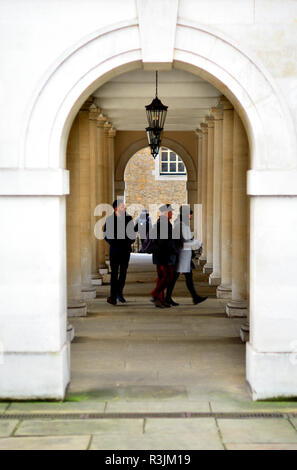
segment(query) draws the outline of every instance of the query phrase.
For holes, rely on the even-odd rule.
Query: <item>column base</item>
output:
[[[240,327],[240,338],[243,343],[245,343],[249,342],[249,336],[250,328],[248,322]]]
[[[40,399],[57,400],[64,400],[66,389],[70,381],[70,366],[69,357],[70,345],[68,342],[63,345],[59,351],[42,353],[38,352],[4,353],[1,368],[0,395],[0,400],[36,400]]]
[[[200,255],[198,263],[200,267],[201,265],[202,267],[206,264],[207,260],[205,257],[201,256]]]
[[[98,286],[102,285],[102,276],[99,274],[93,274],[91,277],[91,284],[94,286]]]
[[[83,287],[81,291],[81,295],[83,299],[83,300],[88,301],[86,300],[91,300],[96,298],[96,287],[90,286],[85,286],[87,287]]]
[[[100,275],[105,276],[103,275],[108,274],[108,270],[109,271],[107,267],[103,267],[105,268],[99,268],[98,271]]]
[[[82,317],[87,316],[87,306],[85,302],[79,299],[71,299],[68,301],[67,312],[68,317]]]
[[[67,339],[70,344],[73,340],[75,336],[75,332],[74,327],[70,324],[68,324],[67,327]]]
[[[296,352],[290,352],[268,353],[256,351],[250,343],[246,344],[246,368],[247,380],[251,390],[253,400],[293,398],[297,398],[297,380],[296,367],[297,361]]]
[[[111,275],[108,273],[107,273],[103,275],[103,284],[110,284]]]
[[[219,286],[221,283],[221,278],[218,276],[213,272],[212,272],[209,277],[209,284],[213,286]]]
[[[221,285],[219,286],[218,287],[216,293],[217,298],[226,299],[231,299],[232,295],[232,290],[231,286]]]
[[[203,273],[207,274],[211,274],[213,271],[213,267],[212,263],[206,263],[203,267]]]
[[[227,316],[231,318],[234,317],[247,317],[248,313],[248,305],[246,301],[236,301],[232,300],[227,304],[226,308],[226,312]]]

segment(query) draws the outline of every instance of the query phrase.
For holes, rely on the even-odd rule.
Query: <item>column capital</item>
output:
[[[195,130],[195,132],[199,139],[203,138],[202,137],[202,130],[198,128]]]
[[[221,97],[220,98],[219,102],[223,107],[224,112],[226,110],[233,110],[234,108],[231,102],[224,96],[223,96]]]
[[[97,117],[97,125],[99,128],[103,128],[104,124],[107,120],[107,119],[101,112]]]
[[[104,124],[104,135],[107,135],[108,137],[111,128],[112,126],[113,125],[109,122],[107,120]]]
[[[89,107],[89,119],[92,120],[97,120],[98,114],[100,114],[100,108],[98,108],[93,102]]]
[[[89,111],[89,109],[94,100],[94,98],[93,97],[89,97],[84,103],[81,107],[80,110],[81,111]]]
[[[201,123],[200,126],[203,134],[207,134],[208,132],[208,125],[205,123]]]
[[[205,116],[205,121],[208,127],[209,128],[213,128],[214,126],[214,120],[213,116],[207,116],[206,118]]]
[[[110,138],[114,138],[116,135],[116,129],[112,127],[111,127],[109,131],[109,136]]]
[[[211,113],[213,116],[215,121],[219,120],[223,120],[223,107],[221,106],[217,106],[219,107],[212,107],[211,109]]]

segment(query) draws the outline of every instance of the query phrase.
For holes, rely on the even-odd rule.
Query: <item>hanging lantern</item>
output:
[[[145,106],[146,110],[149,127],[146,128],[147,135],[149,144],[151,148],[154,159],[158,155],[161,142],[161,137],[167,113],[168,106],[162,104],[162,103],[158,97],[158,73],[156,70],[156,95],[150,104]]]
[[[162,129],[158,129],[150,127],[146,127],[146,131],[149,145],[151,149],[151,153],[154,159],[156,158],[159,152],[161,141],[161,139]]]

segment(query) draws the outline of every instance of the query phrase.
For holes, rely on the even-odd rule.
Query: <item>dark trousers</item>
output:
[[[168,288],[168,287],[171,283],[173,279],[174,273],[174,267],[171,265],[157,265],[157,273],[156,286],[154,290],[153,290],[151,294],[154,298],[158,299],[162,302],[164,302],[165,301],[164,290]]]
[[[193,299],[194,300],[198,298],[199,298],[199,296],[196,291],[194,285],[193,280],[192,271],[191,271],[187,273],[184,273],[187,287]],[[173,278],[167,289],[166,298],[167,300],[171,299],[172,293],[176,282],[179,277],[180,273],[176,272],[174,272]]]
[[[122,295],[124,286],[125,286],[126,276],[130,258],[130,253],[119,254],[110,254],[111,279],[110,288],[110,296],[112,299],[116,299],[118,295]]]

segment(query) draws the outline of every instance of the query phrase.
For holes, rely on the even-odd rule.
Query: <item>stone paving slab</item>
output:
[[[9,403],[5,403],[4,402],[0,403],[0,413],[2,413],[6,410],[9,405]]]
[[[271,419],[250,418],[248,419],[219,419],[218,424],[222,434],[223,442],[229,443],[243,443],[247,444],[254,443],[258,444],[275,443],[279,444],[282,443],[297,443],[297,433],[287,419]]]
[[[297,412],[297,402],[268,402],[260,401],[256,402],[232,399],[227,397],[222,398],[216,398],[210,399],[211,408],[213,412],[274,412],[282,412],[286,413]]]
[[[215,419],[211,418],[189,418],[185,419],[173,418],[148,418],[145,422],[145,434],[154,436],[159,435],[161,440],[163,435],[176,437],[181,436],[185,439],[187,439],[191,446],[195,445],[195,448],[208,449],[218,449],[222,448],[222,444],[216,424]]]
[[[37,403],[12,403],[5,415],[16,414],[18,413],[23,414],[38,414],[42,413],[49,414],[55,414],[59,413],[63,414],[72,413],[89,413],[94,412],[99,413],[103,413],[106,405],[105,401],[81,401],[79,402],[71,402],[53,403],[49,402]]]
[[[59,439],[55,436],[37,437],[23,437],[4,438],[0,439],[0,450],[86,450],[89,445],[91,436],[59,436]]]
[[[145,434],[141,436],[137,436],[129,434],[122,435],[114,434],[112,436],[104,435],[97,435],[93,437],[90,450],[159,450],[223,450],[222,444],[216,440],[203,441],[194,435],[184,435],[180,433],[172,434],[168,435],[163,433],[155,433],[157,434],[149,435]]]
[[[5,437],[10,436],[15,429],[19,422],[18,420],[2,420],[1,418],[0,423],[0,437]]]
[[[265,450],[289,450],[293,451],[297,450],[297,444],[288,444],[290,443],[284,444],[244,444],[246,443],[238,444],[232,444],[227,443],[226,445],[225,443],[226,450],[232,450],[236,451],[241,450],[260,450],[258,451]]]
[[[123,413],[128,412],[167,412],[209,412],[209,404],[206,398],[201,400],[193,401],[170,400],[142,401],[125,401],[121,400],[113,401],[107,403],[106,412],[108,413],[115,412],[119,412]]]
[[[37,420],[23,421],[15,434],[17,436],[32,436],[37,435],[41,436],[76,435],[85,435],[101,433],[125,432],[133,432],[136,434],[142,434],[143,430],[143,419],[112,419],[90,420],[86,420],[72,419],[68,421],[56,420],[46,419],[48,420]]]

